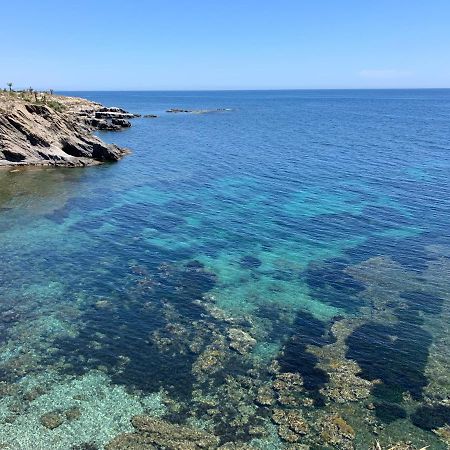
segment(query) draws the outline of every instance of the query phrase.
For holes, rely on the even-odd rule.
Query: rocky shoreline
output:
[[[22,92],[0,93],[0,167],[23,166],[53,166],[76,167],[95,165],[105,162],[117,161],[131,151],[112,144],[107,144],[91,133],[96,130],[118,131],[131,126],[130,120],[137,116],[117,107],[109,108],[95,102],[80,98],[39,93],[29,94]]]

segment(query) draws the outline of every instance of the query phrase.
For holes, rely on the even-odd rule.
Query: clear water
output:
[[[129,418],[144,413],[219,435],[221,443],[234,442],[266,449],[290,448],[272,410],[300,411],[309,428],[306,434],[291,432],[294,441],[315,448],[370,448],[378,441],[384,447],[410,440],[417,448],[445,449],[449,438],[450,199],[450,90],[373,91],[189,92],[104,92],[72,93],[140,114],[158,113],[158,119],[138,118],[127,131],[101,134],[102,139],[132,149],[132,154],[116,164],[80,169],[32,169],[0,172],[1,317],[0,322],[0,443],[9,449],[47,449],[102,448],[116,436],[133,430]],[[175,107],[195,109],[228,108],[232,110],[203,114],[165,114],[166,109]],[[286,372],[301,375],[303,386],[274,387]],[[53,430],[42,425],[42,416],[50,411],[65,417]],[[274,398],[265,405],[257,395],[264,388]],[[249,342],[245,345],[232,341],[237,328]],[[69,408],[77,408],[80,416],[70,421],[64,414]]]

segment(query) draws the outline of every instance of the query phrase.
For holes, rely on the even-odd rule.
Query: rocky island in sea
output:
[[[92,134],[94,130],[104,130],[117,131],[131,126],[129,120],[137,116],[119,108],[109,108],[95,102],[80,98],[27,91],[15,92],[0,92],[0,166],[35,165],[46,165],[72,167],[92,165],[120,159],[130,151],[112,144],[107,144]]]

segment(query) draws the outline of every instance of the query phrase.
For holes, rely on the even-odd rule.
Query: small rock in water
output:
[[[165,111],[168,113],[188,113],[192,112],[192,110],[188,110],[176,108],[172,108]]]
[[[67,420],[72,421],[72,420],[76,420],[81,417],[81,411],[79,407],[75,406],[65,411],[65,415]]]
[[[98,450],[98,446],[92,443],[82,443],[84,444],[77,445],[73,447],[72,446],[72,450]],[[130,448],[129,450],[131,450]]]
[[[99,310],[103,310],[108,309],[111,307],[111,303],[107,300],[99,300],[94,304],[95,309]]]
[[[40,421],[43,426],[51,430],[56,428],[60,426],[64,421],[62,415],[57,412],[48,412],[41,416]]]

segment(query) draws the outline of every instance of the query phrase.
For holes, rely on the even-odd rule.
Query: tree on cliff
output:
[[[12,91],[12,87],[13,83],[12,82],[8,82],[7,85],[9,88],[10,93]]]

